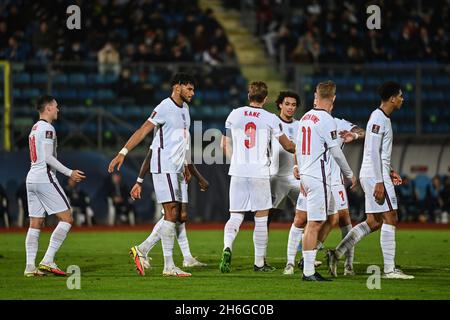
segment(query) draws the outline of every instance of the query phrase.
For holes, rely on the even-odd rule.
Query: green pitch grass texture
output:
[[[301,282],[301,273],[297,268],[294,276],[286,276],[282,274],[285,263],[288,230],[271,230],[269,238],[268,261],[278,269],[272,273],[257,273],[253,271],[253,247],[251,230],[242,230],[235,241],[231,274],[221,274],[218,268],[222,250],[223,232],[219,230],[187,230],[192,252],[200,261],[208,263],[208,267],[185,269],[193,273],[191,278],[168,278],[162,276],[163,258],[160,243],[151,251],[152,267],[144,277],[138,276],[128,253],[130,247],[143,241],[148,236],[146,232],[71,232],[57,256],[57,263],[64,269],[71,265],[78,265],[81,270],[81,290],[68,290],[66,284],[67,278],[52,276],[29,278],[23,276],[25,261],[25,233],[0,233],[0,299],[227,299],[272,299],[276,300],[291,299],[450,299],[450,231],[446,230],[400,230],[397,234],[397,263],[406,273],[415,275],[415,280],[381,280],[381,289],[368,290],[366,283],[369,276],[366,272],[369,265],[383,265],[378,232],[367,237],[357,245],[355,259],[356,276],[349,278],[343,276],[326,283]],[[41,233],[37,263],[43,256],[48,244],[50,233]],[[327,247],[337,245],[341,231],[334,230],[326,243]],[[317,258],[325,263],[317,270],[326,276],[325,251],[320,251]],[[176,243],[174,260],[178,266],[182,266],[182,255]],[[342,261],[339,266],[339,273],[343,272]]]

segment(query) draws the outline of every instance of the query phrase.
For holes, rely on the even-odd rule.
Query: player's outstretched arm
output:
[[[196,164],[188,164],[188,169],[193,176],[197,178],[200,188],[201,191],[206,191],[209,187],[209,183],[202,175],[198,170],[195,165]]]
[[[122,149],[110,163],[108,168],[108,172],[111,173],[114,171],[115,167],[119,170],[122,165],[124,160],[127,153],[133,149],[153,130],[155,126],[152,122],[148,121],[144,121],[146,122],[137,130],[135,132],[129,139],[125,145]]]
[[[56,170],[69,177],[76,182],[79,182],[86,178],[84,174],[84,172],[77,170],[73,170],[66,167],[59,161],[53,156],[53,144],[48,143],[44,145],[45,161],[48,165]]]
[[[345,130],[339,132],[340,137],[344,140],[345,143],[349,143],[356,140],[365,138],[365,130],[362,128],[356,126],[352,128],[351,131]]]
[[[295,143],[288,138],[285,134],[282,134],[278,139],[283,148],[287,151],[291,153],[295,153],[295,147],[296,147]]]

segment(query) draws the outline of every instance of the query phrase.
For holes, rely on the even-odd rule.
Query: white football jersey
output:
[[[270,176],[293,176],[294,155],[284,149],[276,138],[272,138],[271,142],[272,146],[272,155],[270,169]],[[291,141],[295,141],[297,134],[299,126],[299,121],[294,119],[290,122],[285,121],[279,117],[279,121],[282,126],[282,131]]]
[[[381,153],[382,175],[385,178],[390,179],[391,157],[393,138],[393,133],[390,118],[386,115],[382,109],[378,108],[372,112],[372,113],[367,124],[364,147],[363,160],[360,172],[360,177],[375,177],[371,155],[371,136],[377,136],[381,137]]]
[[[331,156],[328,151],[329,148],[339,145],[339,141],[337,137],[337,128],[336,123],[331,115],[326,111],[322,109],[318,109],[314,108],[304,114],[300,121],[299,128],[296,140],[296,153],[300,174],[310,176],[330,183],[331,168],[329,159]]]
[[[152,152],[150,168],[151,173],[179,173],[183,172],[183,167],[190,139],[190,135],[189,131],[190,125],[190,117],[188,105],[184,102],[182,106],[177,105],[173,99],[170,97],[163,100],[154,110],[148,120],[156,126],[151,146]]]
[[[344,139],[343,139],[339,136],[339,132],[344,131],[351,131],[355,126],[355,125],[348,121],[343,119],[335,118],[334,119],[335,121],[337,126],[338,140],[339,146],[343,149],[345,145]],[[343,181],[340,167],[334,159],[333,157],[330,157],[331,175],[331,181],[332,185],[339,185],[343,184]]]
[[[229,171],[229,175],[239,177],[270,178],[271,141],[272,137],[278,138],[283,134],[281,125],[276,115],[261,108],[246,106],[232,110],[226,121],[225,128],[231,130],[232,146],[232,157]]]
[[[44,120],[40,120],[34,124],[29,135],[29,145],[31,165],[30,169],[27,175],[26,182],[29,183],[48,183],[56,181],[56,170],[47,165],[45,158],[44,144],[51,144],[53,147],[53,156],[57,158],[57,141],[56,132],[53,126]]]

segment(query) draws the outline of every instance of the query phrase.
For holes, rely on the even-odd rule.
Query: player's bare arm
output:
[[[289,139],[285,134],[283,134],[278,138],[281,145],[285,150],[291,153],[295,153],[295,147],[296,147],[294,142]]]
[[[300,175],[297,159],[295,152],[294,155],[294,162],[293,173],[294,177],[298,180],[300,180]]]
[[[110,163],[108,168],[108,172],[111,173],[114,171],[116,166],[118,171],[122,165],[124,160],[127,153],[132,150],[156,127],[153,123],[149,121],[145,121],[145,122],[129,139],[125,145],[122,149]]]
[[[195,165],[196,164],[188,164],[188,169],[193,176],[197,178],[199,185],[201,191],[206,191],[209,187],[209,183],[202,175],[198,170]]]
[[[145,157],[140,169],[137,181],[132,188],[131,192],[130,190],[130,195],[133,200],[140,199],[141,199],[142,183],[145,176],[150,169],[151,150],[149,150]]]
[[[345,143],[349,143],[356,140],[365,138],[365,131],[363,128],[357,127],[355,127],[350,130],[352,131],[344,130],[339,132],[340,137],[344,140]]]

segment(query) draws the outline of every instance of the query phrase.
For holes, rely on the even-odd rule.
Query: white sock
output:
[[[317,252],[317,250],[305,250],[303,251],[304,265],[303,274],[306,276],[310,276],[315,274],[315,260]]]
[[[396,247],[395,236],[395,226],[383,223],[381,230],[380,242],[382,250],[384,262],[384,272],[386,273],[393,272],[395,267],[395,251]]]
[[[44,263],[50,263],[54,262],[54,258],[56,253],[59,249],[64,241],[67,235],[67,234],[71,228],[71,224],[64,222],[60,221],[51,236],[49,246],[42,261]]]
[[[292,224],[290,229],[287,248],[287,264],[291,264],[294,265],[295,263],[295,258],[297,253],[298,247],[300,243],[304,229],[302,228],[298,228],[293,224]]]
[[[152,249],[161,239],[161,227],[163,223],[164,219],[164,217],[162,217],[156,224],[148,238],[138,246],[138,248],[144,255],[148,255],[148,254]]]
[[[336,248],[336,254],[338,258],[341,258],[345,253],[346,252],[356,245],[362,238],[368,235],[371,231],[369,226],[365,221],[361,223],[360,223],[351,229],[345,237],[339,244]]]
[[[182,252],[184,260],[191,258],[192,258],[192,256],[190,250],[189,244],[186,231],[185,223],[184,222],[182,223],[177,223],[176,225],[176,229],[177,241]]]
[[[40,230],[40,229],[29,228],[27,234],[25,243],[26,251],[26,269],[30,271],[34,270],[36,266],[35,265],[35,261],[38,249]]]
[[[267,216],[263,217],[255,217],[255,223],[253,237],[255,257],[255,265],[258,267],[262,267],[264,264],[264,258],[266,254],[267,245],[268,241],[268,229],[267,225],[268,217]]]
[[[242,223],[244,219],[244,214],[232,213],[230,213],[230,217],[225,226],[224,231],[224,249],[228,247],[231,251],[232,250],[232,246],[235,239],[239,231],[240,226]]]
[[[348,267],[352,267],[353,266],[354,252],[354,247],[352,247],[352,248],[346,251],[345,256],[346,258],[345,263],[345,267],[350,266]],[[352,225],[350,224],[342,227],[341,228],[342,239],[344,239],[347,234],[349,233],[352,228]]]
[[[164,220],[161,227],[161,239],[163,251],[164,259],[164,269],[168,269],[174,266],[173,256],[173,252],[175,237],[175,223],[170,221]]]

